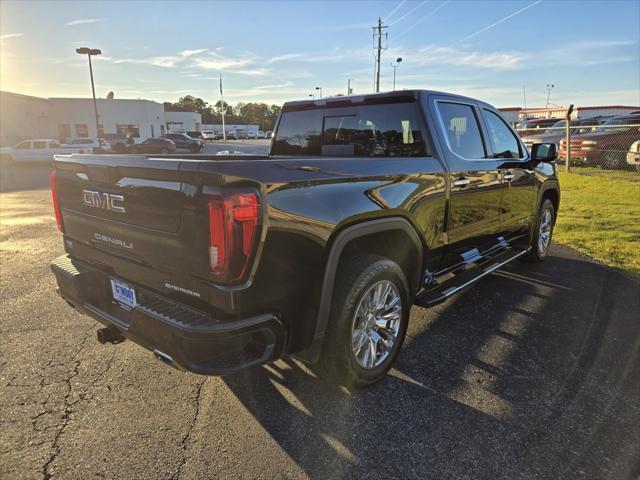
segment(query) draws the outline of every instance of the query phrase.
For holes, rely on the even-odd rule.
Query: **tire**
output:
[[[536,226],[531,243],[531,250],[523,258],[533,262],[543,262],[547,256],[551,246],[553,230],[556,218],[554,206],[550,199],[545,199],[542,203],[539,210],[536,221]],[[543,240],[546,236],[546,241]],[[541,231],[543,235],[541,236]]]
[[[625,160],[624,155],[619,152],[611,151],[606,151],[601,154],[598,158],[598,167],[605,169],[615,169],[624,168]]]
[[[168,154],[169,152],[170,151],[166,148],[162,148],[160,151],[160,154]]]
[[[408,283],[405,275],[399,265],[388,259],[375,255],[358,255],[341,264],[337,273],[331,309],[325,337],[323,351],[318,365],[321,376],[330,383],[336,385],[343,385],[350,389],[362,388],[377,382],[385,376],[397,356],[406,334],[410,308]],[[367,314],[367,310],[371,312],[369,300],[375,300],[375,295],[386,292],[385,301],[381,302],[384,306],[373,314]],[[382,317],[386,311],[387,323]]]

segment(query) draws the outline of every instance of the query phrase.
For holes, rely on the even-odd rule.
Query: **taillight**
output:
[[[258,195],[253,193],[235,193],[222,196],[210,201],[208,205],[210,226],[209,265],[211,273],[220,281],[226,283],[236,283],[243,280],[249,266],[257,245],[260,217],[260,207]]]
[[[59,206],[56,188],[56,171],[54,170],[49,175],[51,191],[52,195],[54,211],[57,224],[57,227],[60,232],[64,233],[62,221],[61,212]]]

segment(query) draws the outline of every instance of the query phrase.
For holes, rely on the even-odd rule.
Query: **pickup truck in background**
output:
[[[578,135],[571,137],[571,162],[578,165],[595,166],[611,169],[627,169],[626,157],[633,143],[640,139],[640,113],[634,113],[610,118],[592,132]],[[559,154],[566,157],[566,140],[562,139],[560,143]]]
[[[5,160],[18,163],[37,162],[53,162],[55,154],[92,153],[95,146],[94,141],[88,140],[91,144],[60,144],[57,140],[51,139],[36,139],[32,140],[26,140],[19,143],[12,147],[4,147],[0,148],[0,156]]]
[[[311,364],[324,378],[351,388],[366,386],[381,379],[390,368],[404,340],[412,305],[428,307],[442,302],[518,257],[540,262],[547,257],[560,200],[553,144],[534,144],[530,153],[494,107],[475,99],[431,91],[416,90],[285,103],[276,126],[269,156],[103,156],[81,155],[57,156],[51,178],[55,214],[67,253],[51,262],[61,296],[73,307],[104,324],[98,332],[98,341],[117,343],[127,338],[152,351],[158,359],[176,368],[209,375],[229,374],[291,355]]]

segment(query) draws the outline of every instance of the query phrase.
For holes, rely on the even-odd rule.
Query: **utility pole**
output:
[[[377,51],[376,55],[375,82],[375,91],[377,94],[380,90],[380,68],[382,48],[382,29],[389,27],[383,25],[381,18],[379,18],[378,21],[377,26],[373,27],[374,33],[374,39],[377,35],[377,45],[376,49]]]
[[[348,78],[347,92],[347,96],[351,95],[352,93],[351,82],[351,78]]]
[[[220,87],[221,103],[221,107],[222,127],[223,141],[226,141],[225,117],[225,106],[223,94],[222,76],[220,74]]]
[[[527,113],[526,94],[526,86],[523,85],[523,92],[524,110],[524,120],[528,119],[527,118]]]

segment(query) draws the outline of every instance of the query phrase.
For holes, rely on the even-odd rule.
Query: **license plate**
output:
[[[113,297],[117,302],[126,307],[131,309],[136,306],[136,299],[135,290],[128,285],[120,281],[111,278],[111,285],[112,289]]]

